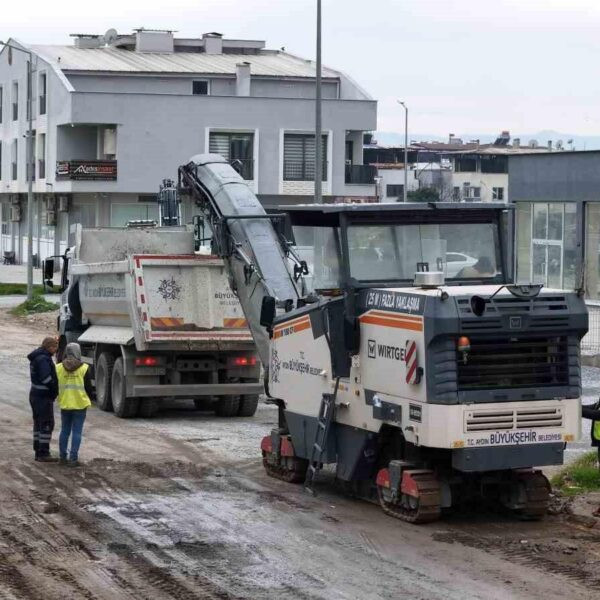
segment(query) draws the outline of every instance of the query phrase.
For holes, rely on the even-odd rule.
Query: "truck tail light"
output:
[[[257,360],[256,356],[248,356],[244,357],[235,357],[232,363],[236,366],[252,366],[256,365],[257,361]]]
[[[150,367],[157,366],[158,364],[158,359],[155,357],[147,356],[143,356],[145,357],[136,357],[135,360],[135,366],[143,366]]]

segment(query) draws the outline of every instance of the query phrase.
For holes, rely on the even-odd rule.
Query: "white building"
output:
[[[33,118],[35,162],[29,170],[34,174],[34,252],[40,258],[62,251],[69,242],[70,225],[77,223],[89,226],[123,225],[130,220],[157,217],[156,194],[163,178],[177,178],[177,167],[198,152],[218,152],[234,163],[264,204],[305,202],[314,192],[315,153],[314,124],[315,63],[282,51],[266,49],[264,41],[227,39],[217,33],[208,33],[197,39],[176,39],[172,32],[141,30],[125,35],[75,35],[73,46],[25,46],[12,39],[9,43],[33,52]],[[363,165],[362,133],[376,128],[376,102],[344,73],[328,68],[323,68],[323,191],[326,202],[342,198],[374,199],[375,195],[374,169]],[[26,147],[28,94],[26,73],[27,54],[5,47],[0,53],[0,155],[1,249],[15,252],[18,263],[26,258]],[[184,206],[185,220],[191,219],[194,206]]]

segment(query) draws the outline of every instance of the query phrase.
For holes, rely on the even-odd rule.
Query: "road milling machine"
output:
[[[538,467],[562,464],[565,444],[580,438],[580,340],[587,330],[587,313],[583,299],[578,293],[544,289],[539,285],[515,285],[509,278],[506,221],[510,208],[499,204],[329,204],[286,207],[285,212],[268,214],[238,174],[219,155],[198,155],[179,169],[179,188],[195,198],[213,232],[213,250],[225,260],[233,290],[238,296],[265,367],[268,395],[279,407],[279,425],[261,443],[264,466],[271,476],[312,487],[315,476],[324,464],[335,463],[336,477],[361,495],[371,494],[389,515],[415,524],[435,520],[445,508],[484,498],[510,508],[526,518],[541,518],[547,511],[550,485]]]

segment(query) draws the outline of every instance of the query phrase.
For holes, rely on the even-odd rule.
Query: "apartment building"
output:
[[[309,202],[314,192],[315,154],[314,121],[315,63],[280,50],[267,50],[264,41],[227,39],[218,33],[207,33],[197,38],[176,38],[172,32],[140,29],[124,36],[111,29],[106,35],[74,34],[72,46],[24,45],[13,39],[10,43],[33,53],[33,89],[27,87],[27,54],[5,47],[0,53],[0,154],[1,250],[14,251],[18,262],[26,259],[26,198],[28,173],[32,175],[35,196],[33,253],[40,259],[66,248],[74,222],[89,226],[123,226],[128,220],[157,218],[155,195],[163,178],[175,178],[178,166],[199,152],[216,152],[230,160],[264,204]],[[372,200],[375,196],[374,168],[363,165],[363,133],[376,128],[376,102],[343,72],[323,68],[323,191],[325,201]],[[34,165],[26,165],[27,106],[30,93],[33,99]],[[185,205],[184,219],[190,220],[196,207]]]
[[[493,143],[481,144],[479,140],[464,141],[450,133],[448,142],[422,142],[412,141],[408,149],[408,192],[427,186],[436,190],[441,201],[474,202],[508,202],[508,158],[513,155],[539,153],[546,154],[553,149],[551,145],[540,147],[535,140],[531,140],[528,145],[522,145],[517,137],[511,142],[509,131],[503,131]],[[381,184],[380,201],[392,201],[403,196],[404,160],[404,147],[392,148],[373,144],[365,146],[365,162],[376,165]]]

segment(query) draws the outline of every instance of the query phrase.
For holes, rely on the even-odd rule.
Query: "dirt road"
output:
[[[555,516],[542,523],[523,523],[495,514],[461,515],[427,526],[409,526],[386,517],[376,506],[343,496],[326,479],[317,498],[308,497],[300,488],[270,479],[263,472],[257,450],[260,438],[275,423],[275,409],[263,404],[253,419],[225,420],[195,411],[185,402],[151,420],[124,421],[91,408],[81,454],[87,464],[79,470],[33,462],[31,453],[26,353],[52,324],[49,317],[21,326],[0,312],[0,572],[0,599],[111,599],[295,598],[318,599],[391,598],[450,599],[458,598],[589,599],[600,596],[600,534]]]

